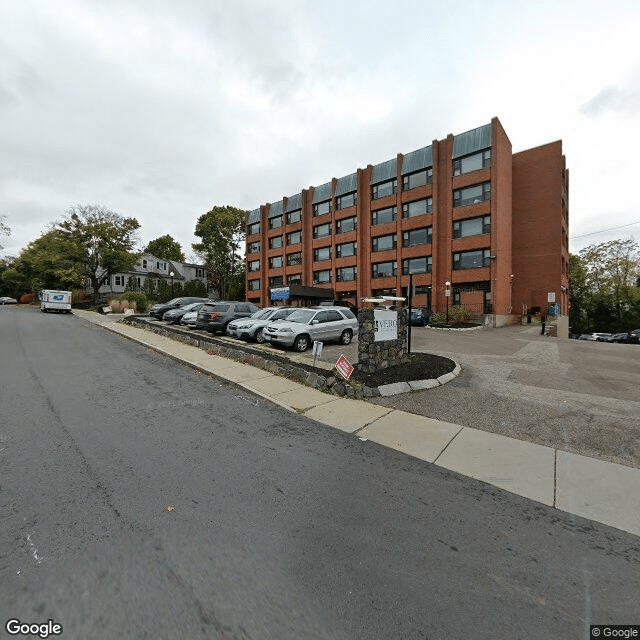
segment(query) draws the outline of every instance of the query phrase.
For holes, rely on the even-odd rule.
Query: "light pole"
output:
[[[409,285],[407,298],[408,300],[408,348],[407,350],[408,354],[411,354],[412,322],[411,323],[412,310],[412,303],[413,281],[413,274],[410,270],[409,275]]]
[[[174,273],[172,270],[169,274],[171,278],[171,298],[173,299],[174,290],[173,283]]]
[[[446,310],[446,323],[448,326],[449,320],[449,301],[451,292],[450,288],[451,284],[448,280],[445,284]]]

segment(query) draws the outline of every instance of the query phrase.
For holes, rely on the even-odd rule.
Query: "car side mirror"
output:
[[[317,320],[312,320],[311,325],[315,325],[319,324],[319,321]]]

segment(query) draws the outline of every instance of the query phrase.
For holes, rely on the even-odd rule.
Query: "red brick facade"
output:
[[[497,117],[488,125],[456,136],[451,135],[426,147],[375,166],[370,165],[351,174],[250,212],[247,233],[247,299],[262,305],[271,304],[270,289],[294,283],[331,289],[336,297],[358,305],[362,298],[382,294],[406,296],[411,271],[415,288],[414,306],[429,306],[436,311],[446,309],[445,283],[451,282],[450,304],[461,304],[474,312],[490,314],[500,324],[532,307],[547,308],[547,293],[554,291],[564,313],[568,312],[566,292],[568,269],[567,201],[568,177],[560,141],[512,155],[510,142]],[[357,267],[357,276],[348,270]]]

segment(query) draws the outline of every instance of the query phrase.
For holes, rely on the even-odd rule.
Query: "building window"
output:
[[[427,198],[405,203],[403,205],[403,218],[408,218],[421,215],[424,215],[428,213],[432,213],[432,197]]]
[[[391,195],[396,193],[397,189],[397,179],[394,179],[384,182],[376,184],[371,186],[372,199],[377,199]]]
[[[259,241],[257,242],[253,242],[248,244],[247,247],[247,253],[259,253],[260,251],[260,243]]]
[[[257,234],[261,232],[261,227],[260,222],[256,222],[256,223],[249,224],[247,227],[247,236]]]
[[[331,282],[331,269],[326,270],[314,271],[313,276],[314,284],[318,284],[327,283]]]
[[[260,260],[253,260],[255,261],[250,261],[248,265],[248,271],[251,272],[255,272],[260,270]]]
[[[372,252],[391,250],[396,248],[397,240],[397,234],[391,234],[389,235],[376,237],[372,239]]]
[[[409,174],[403,176],[403,190],[409,190],[432,183],[433,168],[429,167],[429,168]]]
[[[287,213],[286,218],[287,216],[287,223],[289,224],[293,224],[301,221],[301,210],[299,209]]]
[[[453,238],[459,238],[476,235],[487,234],[491,232],[491,215],[453,222]]]
[[[204,269],[200,268],[196,268],[195,272],[196,278],[203,278],[204,276]]]
[[[270,249],[281,248],[283,245],[283,236],[274,236],[276,237],[269,238],[269,247]]]
[[[372,224],[375,225],[388,223],[396,220],[397,214],[397,206],[393,206],[382,209],[377,210],[372,212]]]
[[[357,192],[352,192],[336,197],[336,209],[339,210],[354,206],[357,204]]]
[[[326,223],[326,224],[314,226],[313,229],[313,237],[317,239],[317,238],[321,238],[326,237],[331,235],[331,227],[330,223]]]
[[[125,286],[125,277],[120,275],[116,275],[115,278],[115,286]]]
[[[357,251],[357,242],[351,242],[340,244],[336,246],[336,257],[339,258],[344,257],[355,256]]]
[[[357,266],[350,266],[336,269],[336,282],[348,281],[352,281],[356,280],[357,276]]]
[[[354,215],[354,217],[346,218],[336,221],[336,234],[346,233],[357,229],[357,219]]]
[[[408,247],[432,243],[432,228],[430,227],[415,229],[403,232],[403,247]]]
[[[292,245],[301,243],[301,231],[296,231],[287,234],[287,245]]]
[[[248,287],[250,291],[255,291],[260,290],[260,282],[259,278],[254,280],[250,280],[248,284],[250,286]]]
[[[331,247],[325,247],[321,248],[314,249],[314,261],[323,261],[331,259]]]
[[[280,215],[269,219],[269,229],[272,229],[281,228],[283,224],[283,217],[284,216]]]
[[[431,285],[414,285],[414,289],[413,293],[416,294],[430,294],[432,293],[432,289]]]
[[[489,266],[491,259],[491,253],[489,249],[482,250],[479,250],[456,253],[453,254],[453,270],[465,269],[469,269]]]
[[[313,216],[321,216],[330,213],[331,209],[331,201],[327,200],[313,205]]]
[[[460,189],[454,190],[453,195],[453,206],[456,207],[479,203],[486,200],[489,200],[491,196],[491,182],[486,182],[481,184],[471,186]]]
[[[301,284],[302,280],[301,278],[301,274],[290,274],[287,279],[287,283],[288,285],[297,284]]]
[[[456,176],[474,171],[491,166],[491,150],[489,149],[467,156],[453,160],[453,175]]]
[[[297,265],[301,263],[301,254],[302,253],[298,252],[297,253],[293,253],[287,254],[287,264],[288,266],[292,266]]]
[[[390,261],[388,262],[377,263],[372,265],[372,278],[381,278],[386,277],[395,276],[397,271],[397,261]]]
[[[282,256],[275,256],[277,257],[273,257],[269,258],[269,267],[272,268],[280,268],[284,266],[284,261]]]
[[[147,261],[146,259],[142,261],[142,265],[143,269],[146,269],[147,267]]]
[[[279,287],[283,286],[283,276],[279,275],[281,276],[277,276],[271,277],[269,279],[269,286],[272,287]]]
[[[141,286],[141,278],[139,277],[136,278],[137,288],[139,289]]]
[[[403,274],[407,275],[410,273],[416,274],[427,273],[432,273],[432,256],[428,256],[424,257],[414,258],[403,260]]]
[[[159,270],[160,268],[160,263],[158,260],[156,263],[156,269]]]

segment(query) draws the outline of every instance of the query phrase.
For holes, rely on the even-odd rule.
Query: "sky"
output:
[[[15,255],[76,204],[95,204],[140,221],[140,245],[167,233],[179,241],[189,259],[196,219],[216,205],[230,205],[249,210],[416,149],[452,134],[465,132],[499,118],[516,152],[561,139],[570,175],[570,251],[617,238],[640,238],[640,207],[633,198],[640,133],[640,1],[592,1],[408,0],[341,0],[0,0],[0,214],[13,233],[0,239],[0,255]]]

